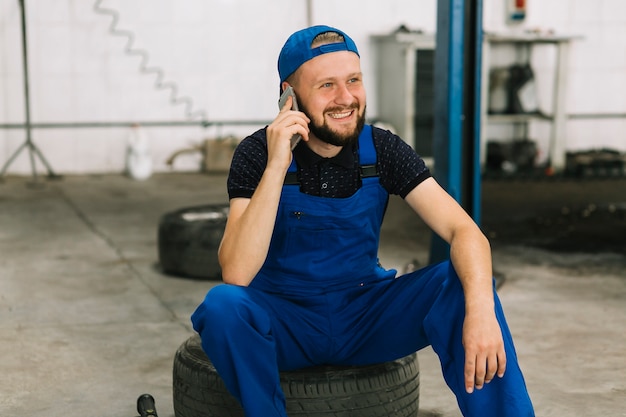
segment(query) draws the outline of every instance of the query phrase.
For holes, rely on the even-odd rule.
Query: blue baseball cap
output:
[[[323,54],[340,51],[350,51],[360,56],[354,41],[346,34],[338,29],[322,25],[307,28],[296,32],[289,37],[282,49],[278,59],[278,70],[281,83],[291,75],[303,64],[311,59]],[[327,44],[311,49],[311,45],[316,36],[327,32],[334,32],[339,34],[345,38],[343,42]]]

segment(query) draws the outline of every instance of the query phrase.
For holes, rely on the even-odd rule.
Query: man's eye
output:
[[[322,86],[322,87],[327,88],[332,87],[332,83],[324,83]]]

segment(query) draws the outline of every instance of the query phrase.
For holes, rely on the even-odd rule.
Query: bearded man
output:
[[[294,33],[283,46],[278,61],[281,91],[293,87],[300,111],[292,110],[293,99],[289,97],[272,123],[243,140],[235,152],[228,179],[230,211],[219,253],[224,283],[212,288],[192,316],[193,327],[201,335],[202,345],[230,392],[240,401],[247,417],[287,417],[278,372],[323,364],[340,365],[366,365],[398,359],[430,345],[440,357],[445,380],[455,394],[464,417],[528,417],[535,416],[516,357],[513,343],[493,283],[491,256],[488,240],[460,205],[435,181],[422,159],[400,137],[365,123],[366,97],[357,46],[345,32],[327,26],[314,26]],[[397,277],[396,270],[386,270],[377,262],[380,229],[390,193],[400,196],[433,231],[450,244],[450,260]],[[291,138],[296,134],[303,138],[292,151]]]

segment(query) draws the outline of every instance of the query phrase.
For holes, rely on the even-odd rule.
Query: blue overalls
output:
[[[431,345],[441,360],[444,378],[457,397],[463,416],[498,417],[530,417],[534,414],[499,301],[496,295],[496,313],[503,332],[507,357],[507,369],[504,378],[497,378],[472,394],[466,394],[464,386],[464,351],[461,340],[464,315],[464,298],[460,281],[449,261],[434,265],[397,278],[395,270],[385,270],[379,265],[377,256],[380,228],[389,195],[374,177],[364,178],[360,190],[349,198],[325,198],[300,193],[298,185],[284,185],[281,196],[275,228],[266,262],[248,287],[222,284],[212,288],[192,316],[193,327],[201,336],[203,347],[230,391],[241,403],[247,417],[286,417],[285,400],[279,381],[279,371],[296,369],[320,364],[359,365],[378,363],[396,359]],[[376,163],[371,126],[366,126],[359,138],[359,155],[361,166]],[[297,169],[292,161],[291,172]]]

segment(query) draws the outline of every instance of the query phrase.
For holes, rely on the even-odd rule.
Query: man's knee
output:
[[[241,315],[242,306],[246,304],[246,293],[243,287],[225,284],[220,284],[208,291],[203,301],[197,308],[191,317],[192,322],[195,330],[201,334],[204,328],[210,328],[214,330],[221,328],[225,328],[231,325],[230,321]]]

